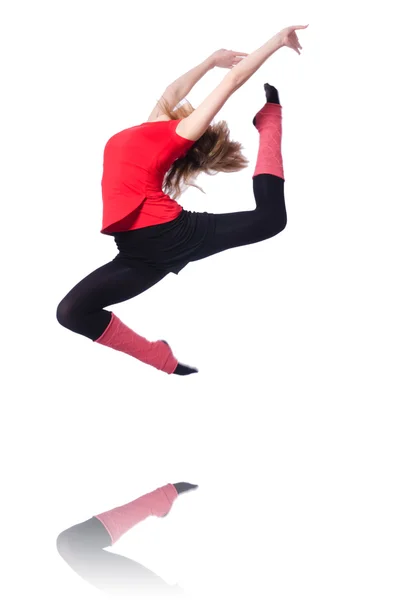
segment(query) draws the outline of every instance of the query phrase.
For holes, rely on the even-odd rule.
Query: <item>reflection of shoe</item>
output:
[[[173,486],[177,492],[178,495],[189,492],[198,488],[199,487],[198,485],[185,482],[178,482],[180,483],[173,484]],[[168,512],[163,515],[161,515],[161,519],[167,516],[170,512],[169,510]]]
[[[198,485],[189,483],[187,482],[178,482],[180,483],[173,484],[173,485],[176,490],[178,494],[184,493],[190,491],[190,490],[198,488]]]

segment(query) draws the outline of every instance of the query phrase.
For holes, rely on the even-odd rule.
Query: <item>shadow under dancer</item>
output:
[[[60,555],[79,576],[97,588],[115,595],[158,598],[173,597],[187,597],[187,593],[177,585],[169,585],[160,577],[141,564],[126,557],[104,550],[116,543],[119,538],[137,524],[150,516],[164,517],[169,513],[174,502],[179,495],[199,487],[189,483],[181,482],[174,484],[168,484],[138,498],[127,504],[97,515],[84,522],[75,525],[62,532],[57,539],[57,548]]]

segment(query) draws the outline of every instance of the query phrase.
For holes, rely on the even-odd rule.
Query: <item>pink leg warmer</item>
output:
[[[150,516],[156,516],[161,517],[166,515],[170,510],[178,494],[175,488],[172,484],[167,484],[125,505],[113,509],[95,516],[104,525],[110,536],[113,544],[125,533],[138,523]]]
[[[282,127],[282,108],[280,104],[266,103],[264,107],[256,114],[255,125],[259,132],[260,140],[257,161],[253,177],[260,174],[272,174],[284,180],[283,161],[281,151]]]
[[[112,313],[111,321],[105,331],[95,342],[119,351],[123,352],[141,361],[169,374],[173,373],[178,365],[178,361],[174,356],[169,346],[162,341],[150,342],[127,327],[117,316]]]

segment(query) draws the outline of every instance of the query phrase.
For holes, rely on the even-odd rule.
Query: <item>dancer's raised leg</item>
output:
[[[284,195],[284,173],[281,149],[282,135],[282,108],[278,101],[278,91],[267,83],[265,87],[267,102],[254,118],[254,123],[259,133],[259,149],[253,176],[253,189],[256,206],[255,210],[213,215],[214,225],[212,233],[208,235],[205,242],[198,252],[194,260],[199,260],[211,255],[232,248],[252,244],[265,240],[278,234],[286,227],[287,217]]]

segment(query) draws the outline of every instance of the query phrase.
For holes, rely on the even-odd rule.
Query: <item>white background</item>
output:
[[[395,209],[396,51],[390,3],[319,2],[226,2],[138,3],[125,1],[9,2],[1,10],[1,163],[2,327],[1,505],[2,585],[10,597],[97,598],[101,593],[78,578],[57,555],[54,542],[61,530],[167,483],[186,480],[201,485],[198,491],[178,499],[168,519],[146,521],[121,539],[113,550],[142,562],[167,580],[208,599],[232,593],[271,600],[395,599],[397,594],[396,375]],[[119,130],[145,121],[165,86],[221,47],[251,53],[284,25],[310,23],[301,36],[302,56],[284,48],[270,59],[229,101],[218,117],[228,120],[233,138],[241,141],[252,164],[241,173],[199,178],[207,194],[191,189],[180,201],[187,209],[226,212],[254,208],[251,179],[259,140],[250,120],[265,101],[262,86],[266,80],[279,87],[284,113],[283,147],[289,223],[283,234],[261,244],[227,252],[187,267],[178,277],[171,275],[143,295],[115,308],[116,314],[147,339],[168,339],[178,359],[197,366],[200,374],[185,378],[171,377],[63,329],[54,318],[57,304],[81,278],[116,255],[112,238],[100,235],[102,155],[105,141]],[[196,106],[227,72],[216,68],[187,97]]]

